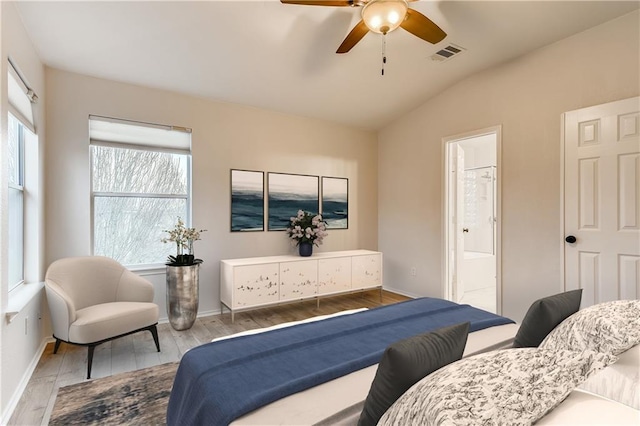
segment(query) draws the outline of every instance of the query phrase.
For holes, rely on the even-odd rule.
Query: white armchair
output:
[[[94,348],[98,345],[119,337],[146,330],[151,332],[158,352],[160,352],[157,325],[159,314],[158,306],[153,303],[154,290],[151,283],[130,271],[113,259],[97,256],[60,259],[52,263],[48,268],[45,279],[45,287],[52,320],[53,336],[56,340],[54,350],[54,355],[62,342],[88,347],[88,357],[87,378],[90,378]]]

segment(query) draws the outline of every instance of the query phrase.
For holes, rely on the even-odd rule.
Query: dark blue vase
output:
[[[305,257],[311,256],[312,254],[313,248],[313,244],[309,242],[300,242],[298,248],[299,246],[299,255]]]

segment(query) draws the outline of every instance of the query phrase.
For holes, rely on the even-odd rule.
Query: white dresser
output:
[[[382,253],[368,250],[353,250],[349,251],[318,253],[309,257],[289,256],[256,257],[252,258],[221,260],[221,285],[220,290],[221,310],[226,306],[231,312],[233,321],[235,312],[286,302],[314,298],[320,297],[376,288],[382,289]]]

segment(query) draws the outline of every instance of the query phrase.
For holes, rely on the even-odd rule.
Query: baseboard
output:
[[[419,298],[424,296],[410,293],[403,290],[401,290],[384,285],[383,290],[387,291],[401,295],[412,298]]]
[[[197,316],[198,318],[203,317],[215,315],[218,315],[222,313],[220,309],[216,309],[218,310],[212,310],[199,312]]]
[[[211,310],[198,312],[197,317],[198,318],[210,316],[214,315],[218,315],[222,313],[221,310],[217,309],[219,310]],[[158,323],[160,324],[164,324],[169,323],[169,321],[168,317],[162,317],[164,318],[159,318]]]
[[[8,423],[30,380],[46,347],[47,343],[54,341],[51,337],[44,337],[30,364],[23,375],[22,379],[13,393],[4,411],[0,420],[0,424],[5,425]]]

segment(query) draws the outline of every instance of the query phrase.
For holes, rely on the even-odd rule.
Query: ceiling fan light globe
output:
[[[406,0],[371,0],[362,8],[362,18],[369,30],[376,33],[385,34],[394,30],[399,27],[406,15],[408,7]]]

